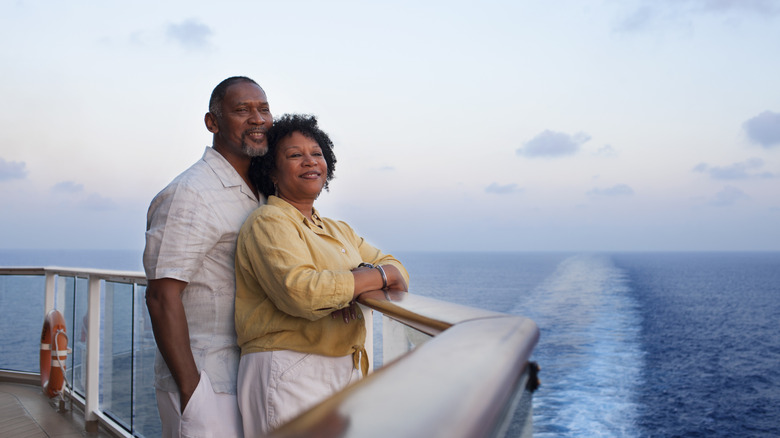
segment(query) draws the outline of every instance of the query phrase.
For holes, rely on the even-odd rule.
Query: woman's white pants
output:
[[[360,378],[360,370],[354,368],[352,356],[332,357],[283,350],[277,351],[253,353],[242,355],[239,366],[237,394],[239,407],[243,421],[244,433],[246,437],[258,436],[277,428]]]

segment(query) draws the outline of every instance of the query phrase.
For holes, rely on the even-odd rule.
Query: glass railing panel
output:
[[[7,316],[0,318],[0,331],[3,335],[3,350],[0,356],[0,369],[27,372],[39,372],[39,360],[40,337],[44,318],[44,297],[43,292],[45,281],[43,276],[25,276],[3,275],[0,279],[0,308]]]
[[[496,436],[509,438],[516,437],[533,437],[533,401],[532,392],[525,387],[530,377],[530,373],[527,369],[521,379],[521,386],[517,388],[509,405],[507,406],[508,412],[502,423],[498,428]]]
[[[87,331],[86,320],[88,297],[88,282],[86,278],[58,277],[58,288],[63,287],[67,295],[65,310],[66,325],[68,330],[69,346],[72,350],[68,358],[68,364],[67,377],[74,391],[84,396],[85,392],[86,373],[85,369],[86,357],[86,335]]]
[[[162,432],[156,401],[154,382],[154,364],[156,347],[149,315],[145,302],[146,286],[136,285],[135,291],[134,361],[133,365],[134,375],[134,411],[133,432],[148,437],[154,437],[161,436]]]
[[[382,316],[382,332],[381,361],[378,365],[386,364],[394,360],[408,352],[422,345],[433,337],[408,326],[386,316]]]
[[[100,389],[101,397],[100,408],[118,422],[129,428],[132,424],[132,388],[133,384],[132,361],[133,308],[133,285],[106,281],[103,287],[103,326],[101,342],[101,376]]]
[[[81,283],[78,278],[62,276],[58,276],[56,281],[54,298],[55,296],[54,308],[62,313],[65,320],[68,343],[68,348],[74,350],[74,334],[73,334],[75,302],[77,295],[86,296],[85,280],[81,279]],[[65,378],[71,387],[74,383],[74,355],[73,351],[68,356],[66,363]],[[82,286],[82,291],[79,295],[76,291],[79,286]]]

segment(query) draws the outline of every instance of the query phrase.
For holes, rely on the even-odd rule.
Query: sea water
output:
[[[691,437],[780,436],[780,295],[780,253],[654,253],[632,254],[504,253],[400,253],[395,254],[411,272],[411,292],[489,310],[527,316],[540,325],[541,337],[532,359],[540,364],[542,385],[534,395],[534,435],[538,437]],[[91,251],[0,251],[0,265],[51,265],[130,270],[140,270],[140,253],[130,251],[95,252]],[[3,361],[14,351],[2,344]]]
[[[709,254],[639,254],[614,257],[616,266],[627,273],[627,285],[637,303],[641,318],[640,344],[643,353],[642,383],[636,394],[639,411],[638,425],[643,436],[738,437],[780,437],[780,290],[780,253]]]

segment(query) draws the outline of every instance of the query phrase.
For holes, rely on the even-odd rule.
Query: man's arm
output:
[[[154,280],[149,280],[146,291],[146,302],[150,316],[155,339],[158,347],[180,391],[181,412],[183,412],[199,382],[199,375],[190,346],[189,332],[184,309],[181,299],[181,293],[188,283],[170,278],[163,278]]]

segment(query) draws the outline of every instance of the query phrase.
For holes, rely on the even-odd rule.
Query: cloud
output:
[[[715,197],[710,203],[711,205],[718,206],[729,206],[734,204],[737,202],[750,199],[750,197],[737,187],[731,186],[725,186],[720,192],[716,193]]]
[[[617,150],[616,150],[610,145],[606,144],[597,150],[593,155],[605,157],[614,157],[618,155]]]
[[[190,19],[184,21],[179,24],[169,24],[166,31],[167,36],[181,44],[184,48],[191,49],[200,49],[208,47],[208,39],[213,33],[211,29],[206,25],[194,19]]]
[[[725,12],[754,13],[758,15],[773,15],[780,12],[780,8],[775,0],[681,0],[668,0],[669,4],[682,3],[690,3],[692,12],[709,12],[718,13]]]
[[[63,181],[53,186],[51,189],[52,192],[67,193],[77,193],[82,192],[84,188],[82,184],[78,184],[74,182],[70,181]]]
[[[627,32],[644,31],[655,27],[672,26],[681,26],[686,27],[691,25],[691,21],[699,16],[732,16],[749,15],[763,17],[772,16],[780,14],[780,6],[776,0],[643,0],[620,19],[615,27],[616,31]]]
[[[63,181],[52,186],[51,193],[55,195],[60,204],[64,206],[76,206],[80,209],[91,211],[102,211],[115,210],[117,206],[116,202],[97,193],[89,193],[85,192],[83,184],[76,183],[72,181]]]
[[[639,31],[644,30],[657,20],[658,11],[654,8],[648,5],[644,5],[629,13],[627,16],[620,20],[615,29],[616,31],[626,32]]]
[[[766,148],[780,145],[780,113],[765,111],[760,114],[748,120],[743,123],[743,128],[747,134],[750,140]]]
[[[572,135],[560,132],[545,130],[516,150],[517,155],[532,157],[551,157],[569,155],[575,154],[579,150],[580,146],[590,140],[590,136],[584,133],[579,133]]]
[[[7,161],[1,158],[0,159],[0,181],[5,181],[15,179],[23,179],[27,177],[28,172],[26,168],[26,163],[24,162]]]
[[[484,189],[486,193],[490,193],[502,195],[506,194],[517,193],[522,192],[522,189],[517,186],[518,185],[513,183],[505,185],[500,185],[496,183],[492,183]]]
[[[634,194],[633,189],[629,186],[625,184],[619,184],[612,187],[606,188],[595,188],[586,193],[591,196],[629,196]]]
[[[94,193],[88,196],[80,202],[80,206],[85,209],[93,211],[104,211],[113,210],[118,206],[112,199],[104,197],[98,194]]]
[[[732,180],[758,178],[772,178],[776,175],[770,172],[751,172],[764,166],[764,161],[759,158],[751,158],[743,162],[739,162],[723,167],[711,167],[705,163],[700,163],[693,168],[693,172],[708,173],[712,179],[721,180]]]

